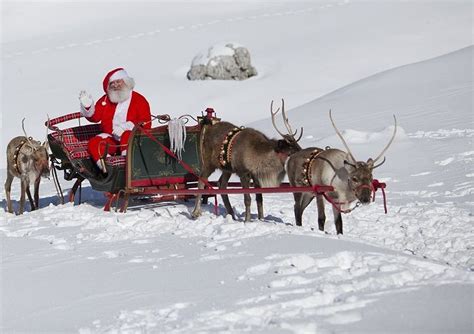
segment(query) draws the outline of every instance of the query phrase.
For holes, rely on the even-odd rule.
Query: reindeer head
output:
[[[49,178],[50,174],[49,163],[49,155],[45,144],[44,143],[41,145],[37,146],[32,155],[32,157],[34,164],[35,169],[40,173],[42,177],[44,177]]]
[[[280,110],[280,108],[273,112],[273,99],[271,102],[271,107],[272,123],[276,131],[281,135],[283,139],[278,140],[277,153],[285,153],[286,155],[290,155],[302,149],[298,143],[301,138],[303,134],[303,128],[301,128],[301,132],[298,137],[298,139],[294,138],[297,134],[297,130],[293,131],[289,123],[288,117],[287,117],[284,104],[284,99],[282,99],[282,114],[283,122],[286,128],[287,132],[286,134],[279,130],[276,124],[275,116],[277,115]]]
[[[346,160],[344,162],[348,171],[348,181],[349,187],[354,193],[356,197],[362,204],[366,204],[370,203],[372,192],[372,183],[373,177],[372,173],[373,169],[373,160],[369,158],[367,162],[358,161],[354,164],[350,163]]]
[[[396,135],[397,129],[397,121],[395,115],[393,116],[395,125],[393,134],[388,143],[379,155],[374,159],[370,158],[365,162],[356,160],[353,155],[341,133],[337,128],[334,121],[330,109],[329,116],[332,124],[337,134],[343,143],[347,151],[346,159],[343,161],[348,171],[348,183],[349,187],[353,192],[356,197],[362,204],[366,204],[370,203],[373,187],[372,183],[373,179],[373,175],[372,174],[374,169],[382,165],[385,161],[385,156],[383,161],[376,165],[375,163],[382,157],[392,143]]]

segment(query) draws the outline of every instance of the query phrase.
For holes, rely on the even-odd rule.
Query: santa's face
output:
[[[110,82],[108,87],[107,94],[111,102],[115,103],[119,103],[129,99],[132,88],[122,79],[118,79]]]

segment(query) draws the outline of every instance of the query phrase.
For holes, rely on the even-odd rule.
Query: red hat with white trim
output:
[[[103,88],[105,93],[107,93],[107,89],[110,82],[116,80],[127,78],[129,77],[128,73],[122,68],[117,68],[107,73],[103,81]]]

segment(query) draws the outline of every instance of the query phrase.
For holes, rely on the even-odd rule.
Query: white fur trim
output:
[[[133,78],[129,77],[123,79],[125,83],[126,86],[131,90],[133,90],[135,87],[135,82]]]
[[[127,115],[131,100],[131,91],[128,99],[122,102],[118,103],[115,109],[115,111],[113,119],[113,129],[114,131],[117,127],[122,129],[122,133],[126,128],[127,119]]]
[[[107,170],[105,165],[105,161],[102,159],[100,159],[96,161],[96,164],[100,170],[104,173],[107,173]]]
[[[112,75],[109,79],[109,83],[115,80],[117,80],[127,78],[129,77],[128,73],[124,70],[119,70],[112,74]]]
[[[112,137],[110,134],[106,133],[101,133],[97,135],[100,136],[100,137],[105,139],[106,138]]]
[[[168,131],[171,143],[171,148],[170,146],[171,151],[177,155],[180,160],[182,159],[182,151],[184,151],[184,146],[186,139],[186,128],[183,119],[175,118],[168,121]]]
[[[132,129],[136,126],[135,125],[133,122],[129,121],[127,121],[124,126],[123,129],[126,130],[131,130],[129,131],[134,130]]]

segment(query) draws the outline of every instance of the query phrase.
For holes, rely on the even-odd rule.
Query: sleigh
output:
[[[109,211],[115,202],[117,211],[120,198],[123,201],[119,211],[126,212],[130,196],[138,196],[153,202],[160,201],[194,198],[198,194],[204,195],[204,200],[222,194],[271,193],[314,192],[318,194],[325,194],[333,190],[332,186],[317,185],[305,187],[291,187],[287,183],[275,188],[243,188],[239,182],[230,182],[227,189],[216,189],[218,183],[205,180],[206,189],[197,189],[197,183],[201,166],[201,132],[203,122],[213,122],[218,121],[212,108],[208,108],[204,114],[196,118],[188,115],[179,117],[185,121],[186,136],[181,157],[177,157],[170,149],[170,140],[168,128],[169,115],[152,116],[160,124],[148,130],[139,125],[135,126],[129,138],[126,156],[103,156],[107,174],[102,173],[90,157],[88,150],[88,141],[102,131],[99,124],[80,125],[82,117],[80,113],[73,113],[49,120],[45,124],[51,132],[48,134],[54,178],[60,191],[60,185],[56,171],[62,171],[66,180],[75,182],[69,194],[69,201],[73,203],[83,180],[87,179],[93,189],[104,193],[107,198],[104,210]],[[62,129],[57,125],[70,121],[79,121],[79,125]],[[192,119],[194,124],[188,125]]]
[[[54,168],[52,172],[63,171],[65,180],[76,180],[69,194],[69,201],[74,201],[76,192],[83,180],[87,179],[94,190],[104,192],[108,199],[104,210],[109,210],[113,200],[122,194],[126,196],[132,195],[159,195],[158,189],[183,189],[195,185],[200,168],[200,150],[199,146],[201,126],[197,124],[190,126],[186,126],[186,140],[185,140],[182,160],[186,160],[186,165],[193,169],[192,174],[182,166],[170,151],[166,152],[166,148],[170,146],[170,141],[166,124],[147,130],[138,126],[133,130],[128,142],[127,155],[109,156],[103,157],[107,174],[102,173],[91,159],[87,146],[90,139],[102,132],[99,124],[91,124],[74,126],[69,128],[59,129],[58,124],[74,120],[80,121],[82,117],[80,113],[74,113],[49,120],[45,123],[52,132],[47,135],[52,154],[51,158]],[[153,117],[162,123],[166,123],[170,117],[166,115]],[[160,196],[164,199],[171,196]],[[185,198],[181,194],[180,198]],[[186,122],[190,119],[186,118]]]

